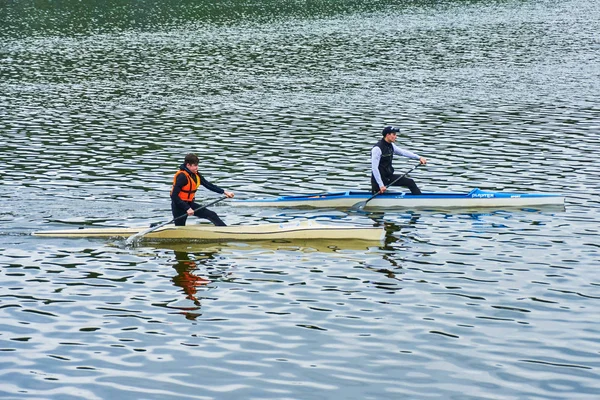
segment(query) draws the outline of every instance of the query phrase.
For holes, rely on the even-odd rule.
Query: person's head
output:
[[[384,140],[391,142],[395,141],[397,133],[400,131],[399,128],[391,126],[386,126],[382,131],[382,135]]]
[[[184,162],[187,166],[187,164],[194,165],[198,165],[199,163],[199,158],[195,155],[196,154],[190,153],[185,156]]]
[[[198,167],[199,159],[195,154],[191,153],[190,153],[185,156],[184,163],[187,168],[193,173],[197,173]]]

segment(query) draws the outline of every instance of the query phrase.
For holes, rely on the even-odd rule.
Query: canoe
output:
[[[386,192],[375,197],[366,204],[365,209],[382,208],[426,208],[435,209],[460,208],[511,207],[527,207],[557,205],[564,205],[564,196],[559,194],[531,193],[515,193],[486,191],[476,188],[467,193],[443,193],[427,192],[420,195],[413,195],[409,193],[397,192]],[[359,203],[364,202],[372,196],[371,192],[357,191],[347,191],[345,192],[332,192],[302,195],[242,200],[233,200],[231,204],[247,207],[293,207],[330,208],[350,208]]]
[[[202,224],[182,226],[166,225],[144,236],[144,240],[188,241],[269,240],[350,240],[380,241],[384,239],[385,229],[369,226],[342,224],[324,224],[314,221],[305,221],[253,225],[236,225],[219,227],[214,225]],[[33,232],[34,236],[78,238],[127,238],[146,229],[144,226],[137,228],[97,228],[43,231]]]

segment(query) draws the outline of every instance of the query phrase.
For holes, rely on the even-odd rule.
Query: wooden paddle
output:
[[[357,203],[350,208],[354,210],[358,210],[362,211],[368,202],[380,194],[381,194],[381,192],[377,192],[368,199],[366,201]],[[393,186],[394,182],[395,183],[407,175],[422,164],[419,163],[412,168],[401,176],[396,179],[386,186],[387,187]]]
[[[145,235],[154,231],[164,226],[172,223],[177,220],[189,215],[186,213],[171,220],[149,228],[143,231],[137,233],[129,237],[126,241],[126,245],[128,246],[138,240]],[[193,210],[195,212],[217,203],[227,198],[225,195],[205,205],[199,207]]]

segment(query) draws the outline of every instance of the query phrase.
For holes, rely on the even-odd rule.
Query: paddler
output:
[[[234,193],[225,190],[211,183],[198,172],[199,158],[194,154],[186,154],[183,164],[179,168],[173,179],[173,185],[171,191],[171,207],[176,226],[184,226],[188,216],[194,215],[199,218],[207,219],[217,226],[227,226],[216,213],[206,208],[198,209],[202,206],[194,202],[196,192],[200,186],[217,193],[222,194],[229,198],[234,198]]]
[[[400,155],[412,159],[419,160],[420,164],[424,165],[428,160],[410,151],[400,148],[394,144],[396,140],[399,128],[391,126],[385,126],[382,132],[382,139],[377,142],[373,147],[371,151],[371,164],[372,170],[371,181],[372,193],[382,193],[386,191],[389,184],[401,176],[395,175],[392,163],[394,154]],[[397,186],[408,187],[412,194],[417,195],[422,194],[414,180],[407,177],[402,177],[397,182],[392,185]]]

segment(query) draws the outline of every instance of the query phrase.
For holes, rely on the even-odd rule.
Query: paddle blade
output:
[[[355,204],[351,207],[351,210],[356,211],[362,211],[366,205],[367,201],[363,201]]]
[[[136,243],[145,235],[154,231],[171,222],[173,221],[168,221],[170,222],[163,223],[149,228],[145,230],[139,232],[133,235],[126,239],[126,243],[125,241],[126,246],[130,246],[134,243]]]
[[[126,239],[125,244],[126,246],[130,246],[134,243],[136,243],[141,237],[150,232],[146,232],[149,230],[145,231],[142,231],[135,234]]]
[[[365,201],[359,202],[355,204],[351,207],[351,210],[358,211],[362,211],[365,207],[367,203],[380,194],[380,192],[378,192],[374,194],[369,198]]]

